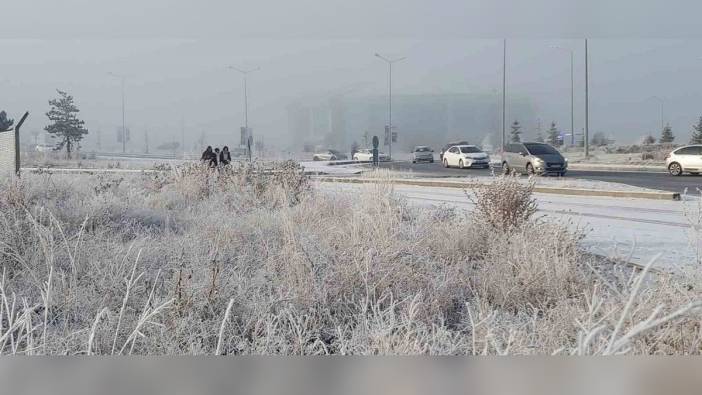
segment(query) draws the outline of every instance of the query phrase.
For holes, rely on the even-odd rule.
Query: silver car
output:
[[[562,156],[560,152],[550,145],[543,143],[527,143],[511,143],[506,145],[502,157],[502,162],[503,172],[506,174],[513,172],[524,172],[528,174],[553,174],[563,176],[567,173],[568,160]]]
[[[434,151],[430,147],[426,146],[417,146],[413,148],[412,155],[412,163],[425,162],[434,163]]]
[[[676,176],[680,176],[685,172],[696,175],[702,172],[702,145],[690,145],[673,150],[666,158],[666,166],[670,174]]]

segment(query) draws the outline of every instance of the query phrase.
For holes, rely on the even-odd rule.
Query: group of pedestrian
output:
[[[224,146],[221,151],[218,147],[214,149],[209,145],[203,153],[201,158],[201,162],[205,163],[211,168],[215,168],[227,165],[231,163],[231,155],[228,146]]]

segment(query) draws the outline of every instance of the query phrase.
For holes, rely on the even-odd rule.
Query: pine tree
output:
[[[78,119],[77,115],[80,110],[74,103],[74,98],[62,90],[57,90],[59,97],[55,99],[49,100],[50,110],[45,114],[52,123],[44,128],[54,139],[58,139],[55,150],[66,149],[67,157],[69,159],[74,148],[78,149],[80,140],[89,132],[84,127],[84,121]]]
[[[537,132],[535,139],[536,142],[544,143],[545,141],[543,136],[541,132]]]
[[[536,132],[535,141],[538,142],[542,143],[545,142],[542,131],[541,123],[541,119],[537,119],[537,125]]]
[[[5,111],[0,111],[0,132],[8,131],[11,130],[14,122],[14,120],[8,118],[7,115]]]
[[[559,145],[559,141],[558,136],[559,138],[559,132],[556,126],[556,122],[552,122],[551,126],[548,131],[548,142],[552,145],[557,146]]]
[[[520,137],[521,131],[520,132],[521,126],[517,120],[515,120],[511,126],[511,142],[517,143],[521,141]]]
[[[701,116],[698,121],[697,125],[693,125],[693,131],[692,136],[690,142],[692,144],[702,144],[702,116]]]
[[[672,132],[672,129],[669,124],[665,124],[667,125],[662,129],[661,137],[659,139],[659,143],[664,144],[671,143],[674,141],[675,137]]]
[[[351,145],[351,158],[358,152],[359,148],[360,148],[358,143],[355,141],[353,141]]]
[[[649,135],[643,138],[643,145],[652,145],[656,143],[656,139],[653,136]]]

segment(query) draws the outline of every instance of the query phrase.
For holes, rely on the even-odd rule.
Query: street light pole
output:
[[[589,99],[589,83],[588,60],[588,41],[589,40],[585,39],[585,119],[584,142],[584,150],[585,158],[589,157]]]
[[[557,49],[568,51],[570,55],[570,73],[571,95],[571,145],[575,145],[574,117],[574,51],[571,49],[558,46],[551,46],[552,48]]]
[[[242,74],[243,78],[244,96],[244,129],[246,133],[247,149],[249,154],[249,158],[251,161],[251,137],[248,124],[248,97],[247,78],[250,73],[260,70],[260,67],[257,67],[249,69],[243,69],[237,68],[233,66],[228,66],[228,68],[237,71]]]
[[[393,133],[392,120],[392,64],[403,60],[407,57],[403,57],[394,59],[390,59],[383,56],[378,53],[375,53],[375,56],[386,62],[388,65],[388,86],[389,90],[388,99],[388,131],[389,135],[388,142],[388,155],[391,160],[392,158],[392,137]]]
[[[503,153],[505,148],[506,132],[506,38],[503,41],[503,68],[502,105],[502,142],[501,146]]]
[[[660,118],[661,130],[662,131],[665,126],[664,119],[664,99],[661,98],[657,96],[653,96],[652,99],[657,100],[659,103]]]
[[[123,153],[127,152],[126,151],[126,138],[127,134],[126,127],[125,104],[125,75],[118,75],[112,72],[107,73],[112,76],[121,80],[121,91],[122,113],[122,137]]]

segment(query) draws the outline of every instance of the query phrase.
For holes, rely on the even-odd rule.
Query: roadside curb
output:
[[[680,193],[670,192],[621,191],[567,188],[558,188],[534,186],[534,192],[538,193],[581,196],[633,198],[660,200],[681,200]],[[463,189],[486,185],[485,183],[432,180],[402,179],[391,179],[387,180],[379,179],[370,179],[347,177],[319,177],[315,179],[321,182],[353,183],[358,184],[375,184],[387,182],[395,184],[404,185],[433,187],[456,188]]]
[[[643,166],[631,165],[627,166],[587,164],[573,163],[569,163],[568,168],[569,170],[584,171],[608,171],[631,172],[660,173],[666,173],[664,165],[658,166],[649,166],[641,165]]]

